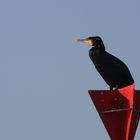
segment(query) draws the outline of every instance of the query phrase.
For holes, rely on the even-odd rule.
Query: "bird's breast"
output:
[[[103,64],[104,60],[104,53],[98,50],[90,50],[89,52],[89,56],[92,61],[95,65],[95,66],[99,66]]]

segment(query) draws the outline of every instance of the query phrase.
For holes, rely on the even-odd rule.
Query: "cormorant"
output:
[[[134,82],[133,78],[127,66],[121,60],[107,52],[105,49],[105,48],[104,44],[102,40],[99,36],[94,36],[96,37],[89,37],[85,39],[80,39],[77,41],[82,41],[87,45],[93,46],[92,47],[89,51],[89,56],[93,63],[94,63],[95,67],[107,84],[109,85],[111,91],[112,90],[115,88],[115,90],[117,90],[126,86],[133,84]]]

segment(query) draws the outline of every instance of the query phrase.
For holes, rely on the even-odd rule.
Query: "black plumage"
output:
[[[111,91],[114,87],[117,91],[117,89],[122,88],[129,85],[133,84],[134,82],[133,78],[126,64],[116,57],[112,55],[105,50],[105,47],[103,42],[101,38],[97,36],[98,37],[90,37],[84,40],[84,41],[86,44],[91,44],[92,48],[89,51],[89,56],[93,63],[94,63],[95,67],[107,84],[109,85]],[[89,42],[87,43],[87,41],[91,41]]]

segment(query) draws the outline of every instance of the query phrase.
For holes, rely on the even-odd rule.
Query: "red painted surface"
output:
[[[132,108],[133,106],[134,92],[134,85],[130,85],[130,86],[125,87],[118,90],[128,101],[129,103],[129,107]]]
[[[136,129],[137,128],[140,116],[140,91],[136,90],[134,93],[134,85],[130,85],[132,86],[128,86],[117,91],[103,90],[90,90],[89,93],[92,100],[98,112],[100,117],[104,124],[105,128],[106,128],[111,139],[112,140],[133,140],[135,135]]]

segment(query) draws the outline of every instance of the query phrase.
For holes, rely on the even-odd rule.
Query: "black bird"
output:
[[[105,48],[104,44],[102,40],[99,36],[94,36],[96,37],[89,37],[85,39],[80,39],[77,41],[82,41],[86,44],[92,46],[92,47],[89,51],[89,56],[93,63],[94,63],[95,67],[107,84],[109,85],[111,91],[112,90],[115,88],[115,90],[117,90],[126,86],[133,84],[134,82],[133,78],[128,68],[121,60],[107,52],[105,49]]]

